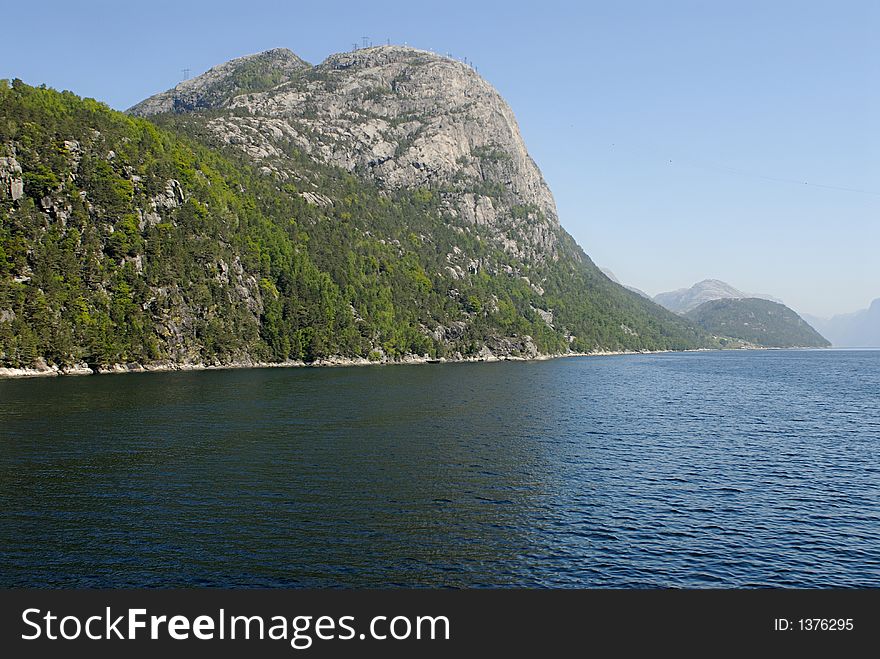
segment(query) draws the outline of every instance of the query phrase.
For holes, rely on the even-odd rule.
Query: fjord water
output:
[[[65,587],[182,586],[448,586],[631,587],[880,586],[880,351],[744,351],[577,358],[541,362],[318,369],[263,369],[0,381],[0,585]]]

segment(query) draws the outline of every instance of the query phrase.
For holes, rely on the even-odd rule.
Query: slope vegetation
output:
[[[603,349],[680,349],[710,345],[705,334],[688,323],[606,279],[562,228],[556,230],[553,255],[532,259],[505,249],[492,229],[483,230],[450,211],[439,188],[430,185],[389,189],[337,166],[318,161],[291,143],[284,144],[284,175],[264,169],[245,152],[221,141],[200,114],[168,114],[156,123],[118,113],[96,101],[16,82],[0,85],[0,366],[145,363],[222,363],[255,361],[316,360],[335,355],[391,360],[410,354],[455,358],[482,355],[517,356]]]

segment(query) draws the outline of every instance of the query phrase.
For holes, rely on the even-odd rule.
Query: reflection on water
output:
[[[328,369],[273,369],[0,381],[0,586],[614,586],[880,586],[880,352],[781,351],[675,354],[558,360],[546,362]]]

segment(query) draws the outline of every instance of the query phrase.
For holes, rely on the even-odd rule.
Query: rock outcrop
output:
[[[0,190],[9,195],[12,201],[18,201],[23,195],[24,189],[21,166],[13,156],[0,157]]]

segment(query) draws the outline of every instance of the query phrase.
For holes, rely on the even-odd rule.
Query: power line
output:
[[[758,172],[745,170],[723,165],[713,163],[684,160],[682,161],[693,167],[698,168],[729,173],[740,176],[749,177],[774,182],[780,182],[841,191],[880,196],[880,193],[862,189],[811,182],[806,180],[777,176],[766,175]],[[668,160],[669,164],[673,164],[673,160]]]
[[[802,180],[783,177],[765,175],[760,173],[743,170],[723,165],[718,165],[710,163],[706,163],[702,165],[694,162],[693,166],[727,172],[738,175],[776,182],[782,182],[796,184],[800,184],[808,186],[841,191],[880,196],[880,192],[876,192],[862,189],[818,183]]]
[[[853,193],[875,196],[880,196],[880,192],[858,188],[813,182],[802,179],[797,179],[788,177],[767,175],[759,172],[730,167],[726,165],[684,158],[678,158],[674,160],[666,157],[665,162],[669,165],[673,165],[677,162],[681,162],[688,166],[699,169],[723,172],[740,176],[775,182],[779,182]],[[631,150],[612,143],[610,148],[632,153],[636,155],[641,155]]]

